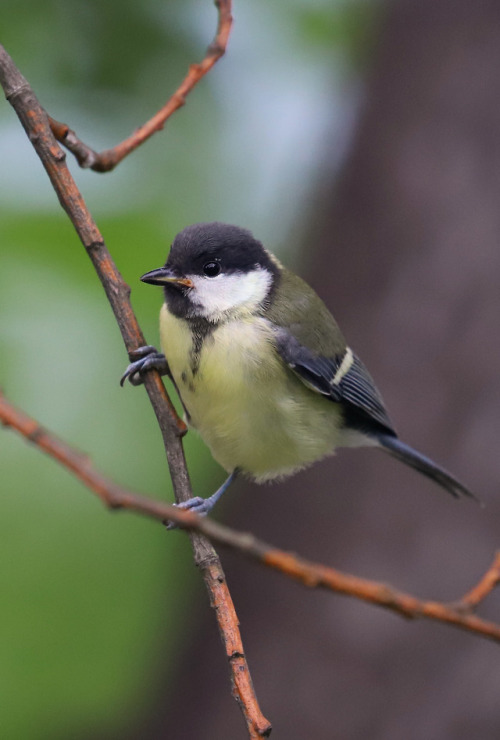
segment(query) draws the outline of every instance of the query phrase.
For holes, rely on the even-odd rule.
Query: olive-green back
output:
[[[265,313],[266,318],[279,326],[286,328],[298,341],[316,354],[328,357],[332,357],[345,354],[346,343],[341,331],[327,307],[312,288],[303,280],[293,273],[282,267],[281,278],[271,305]]]

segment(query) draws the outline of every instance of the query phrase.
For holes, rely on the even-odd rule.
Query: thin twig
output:
[[[236,531],[207,518],[201,518],[192,512],[182,511],[163,503],[149,499],[121,488],[94,470],[88,459],[43,428],[34,420],[12,405],[0,393],[0,422],[13,428],[80,478],[108,507],[134,511],[162,521],[171,519],[180,526],[201,532],[214,542],[231,548],[298,581],[307,587],[320,588],[350,596],[386,608],[408,619],[424,618],[448,624],[477,635],[500,643],[500,625],[484,620],[472,612],[499,583],[500,552],[496,554],[494,561],[475,588],[453,604],[422,600],[382,583],[357,577],[326,566],[308,561],[294,554],[279,550],[249,534]],[[236,637],[233,652],[227,654],[237,664],[241,657]]]
[[[496,586],[500,584],[500,551],[498,551],[490,568],[484,575],[477,585],[468,592],[455,604],[456,608],[464,610],[473,611]]]
[[[215,0],[215,4],[218,10],[218,27],[213,41],[208,48],[204,60],[199,64],[194,64],[189,67],[188,73],[178,88],[165,104],[152,118],[137,129],[126,139],[112,148],[97,153],[78,138],[74,131],[65,124],[49,118],[50,123],[54,136],[61,143],[73,154],[82,168],[89,168],[100,173],[112,170],[129,154],[155,133],[163,129],[165,123],[177,109],[185,105],[187,96],[199,82],[225,53],[232,25],[231,0]]]
[[[129,354],[146,342],[129,301],[130,288],[123,280],[85,203],[67,167],[64,153],[53,136],[46,113],[39,103],[27,81],[21,74],[8,54],[0,44],[0,82],[7,98],[15,110],[48,175],[61,204],[68,215],[99,276],[113,311]],[[235,641],[241,648],[241,639],[236,615],[219,558],[208,540],[201,533],[193,531],[190,535],[195,562],[201,571],[216,615],[223,642],[230,665],[233,694],[237,696],[245,718],[250,738],[266,737],[270,731],[270,725],[260,711],[242,649],[235,649]],[[177,502],[184,501],[192,496],[181,438],[186,428],[176,413],[157,372],[153,371],[146,374],[144,384],[157,418],[162,435]],[[238,652],[238,660],[232,658]]]

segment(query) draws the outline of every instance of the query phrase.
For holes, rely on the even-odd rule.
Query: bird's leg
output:
[[[128,354],[132,361],[127,367],[120,380],[120,385],[123,386],[127,378],[132,385],[137,386],[142,384],[144,380],[143,374],[149,370],[155,369],[162,375],[169,375],[168,363],[164,355],[158,352],[154,346],[147,345],[138,348]]]
[[[228,477],[220,487],[209,497],[205,499],[199,496],[191,498],[184,502],[177,504],[173,504],[178,508],[193,511],[201,516],[207,515],[226,491],[239,473],[237,467]],[[168,522],[167,529],[173,529],[178,528],[178,525],[173,522]]]

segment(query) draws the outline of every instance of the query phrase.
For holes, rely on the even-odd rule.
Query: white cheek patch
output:
[[[200,309],[199,313],[208,319],[215,321],[224,314],[240,307],[250,311],[256,309],[265,299],[271,286],[272,276],[270,272],[264,269],[259,268],[246,273],[238,272],[231,274],[222,273],[213,278],[196,275],[187,276],[193,283],[194,287],[189,294],[190,300]]]

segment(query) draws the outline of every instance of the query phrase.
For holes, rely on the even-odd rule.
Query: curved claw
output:
[[[120,380],[120,386],[123,386],[127,378],[131,384],[135,386],[141,385],[144,381],[143,376],[148,370],[155,369],[162,375],[169,374],[168,365],[165,356],[157,351],[155,347],[150,345],[146,345],[138,348],[129,353],[129,357],[134,360],[127,367]]]

